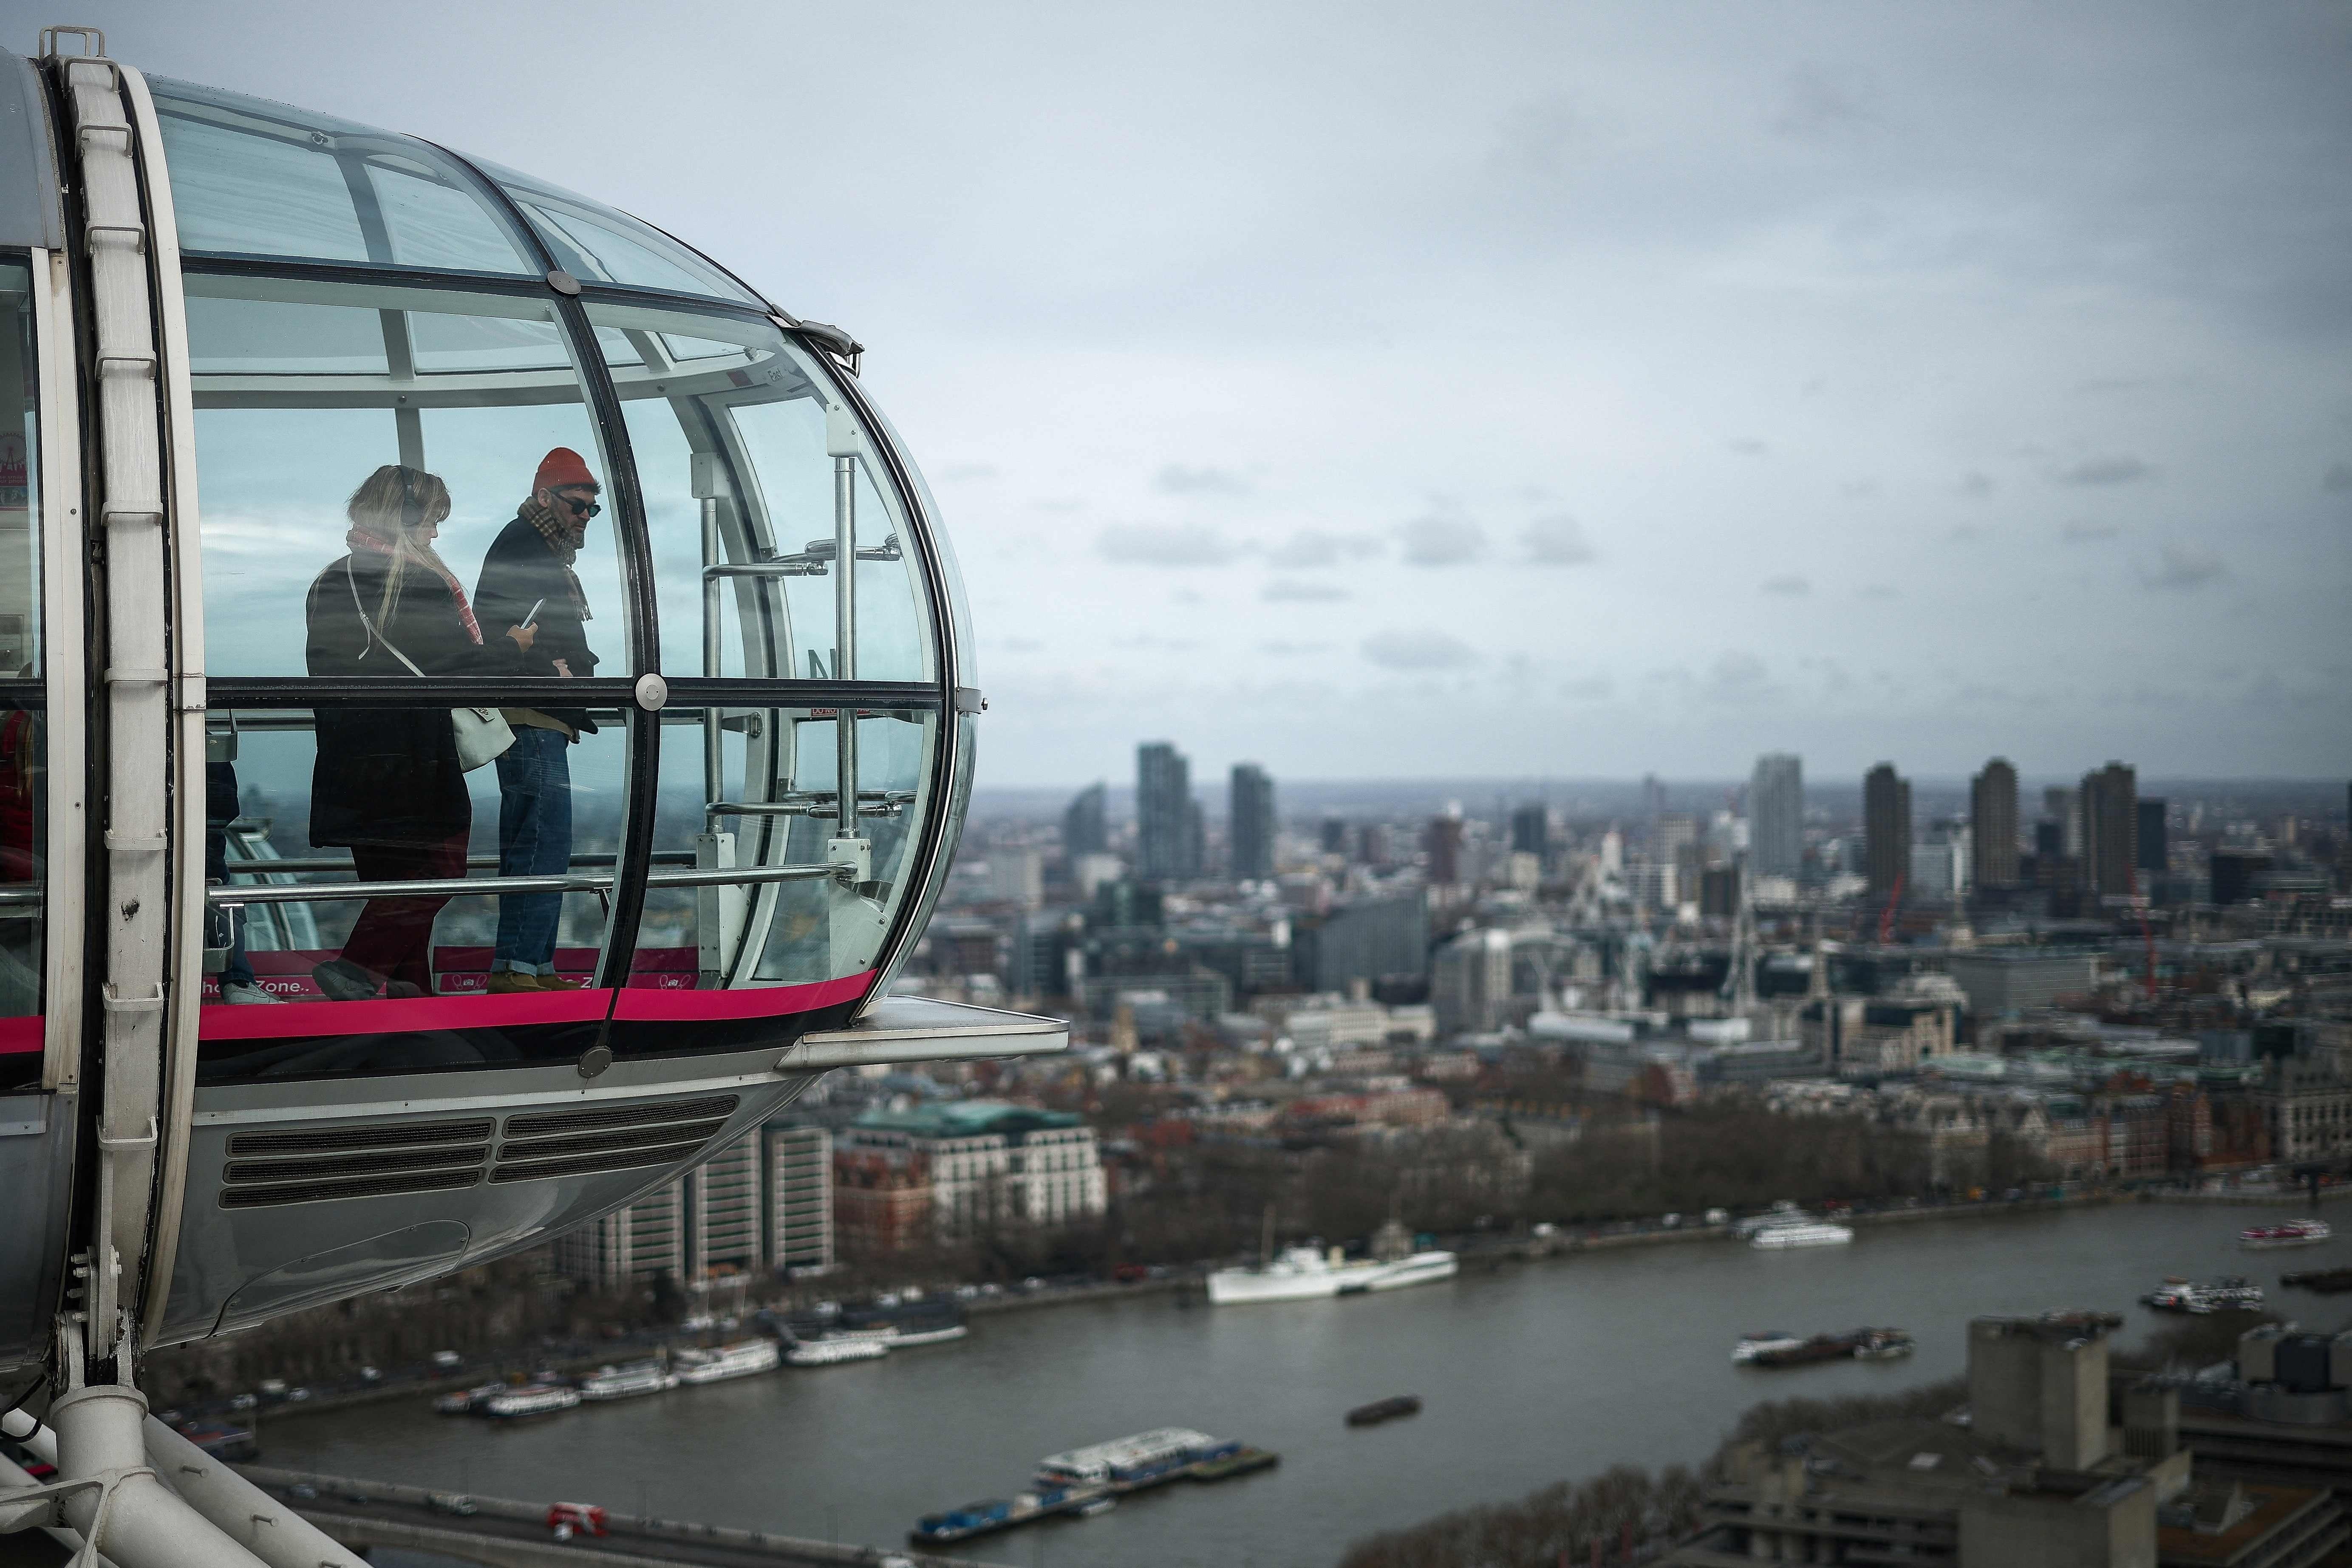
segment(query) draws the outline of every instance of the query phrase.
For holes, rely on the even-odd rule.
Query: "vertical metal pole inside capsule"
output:
[[[856,457],[837,454],[835,458],[836,647],[835,674],[836,680],[849,681],[856,678]],[[838,709],[837,837],[845,839],[858,837],[856,707],[846,701]]]
[[[724,584],[712,569],[720,563],[721,546],[718,498],[710,493],[700,497],[702,563],[702,674],[714,680],[722,675],[721,618]],[[724,799],[720,710],[716,701],[705,701],[702,716],[705,803]]]

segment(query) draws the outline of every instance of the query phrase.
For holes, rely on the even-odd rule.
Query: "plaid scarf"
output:
[[[406,558],[432,571],[448,589],[472,642],[479,646],[482,638],[477,619],[459,582],[436,555],[412,548],[404,553]],[[401,553],[394,542],[383,539],[355,525],[347,532],[346,542],[355,551],[363,550],[391,558]]]
[[[585,520],[577,521],[553,507],[541,505],[534,498],[524,500],[518,514],[539,532],[558,562],[564,567],[567,584],[577,618],[583,622],[593,618],[576,574],[572,568],[584,542]]]

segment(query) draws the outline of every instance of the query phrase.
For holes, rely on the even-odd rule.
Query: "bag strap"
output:
[[[345,575],[356,613],[370,639],[370,648],[379,642],[415,677],[425,679],[424,672],[399,649],[379,632],[369,616],[357,592],[351,556],[347,554],[345,561]],[[368,649],[363,649],[359,658],[364,659]]]

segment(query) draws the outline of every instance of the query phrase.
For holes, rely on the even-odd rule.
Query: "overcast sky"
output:
[[[1815,777],[1892,758],[1911,773],[1955,775],[2001,752],[2032,774],[2068,774],[2118,756],[2160,774],[2341,776],[2352,767],[2352,11],[2344,5],[1197,5],[110,4],[7,5],[18,49],[45,20],[97,21],[130,63],[423,134],[593,194],[700,243],[794,312],[845,324],[869,345],[866,378],[931,477],[964,566],[979,629],[985,784],[1127,777],[1137,739],[1175,739],[1204,776],[1243,757],[1292,777],[1740,773],[1759,749],[1800,750]]]

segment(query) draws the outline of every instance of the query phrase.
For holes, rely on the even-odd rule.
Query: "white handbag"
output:
[[[471,772],[491,762],[512,746],[515,738],[511,727],[497,708],[457,707],[449,710],[457,752],[462,771]],[[424,672],[376,629],[358,595],[349,557],[345,561],[347,583],[357,612],[373,645],[380,643],[415,676],[425,679]]]

